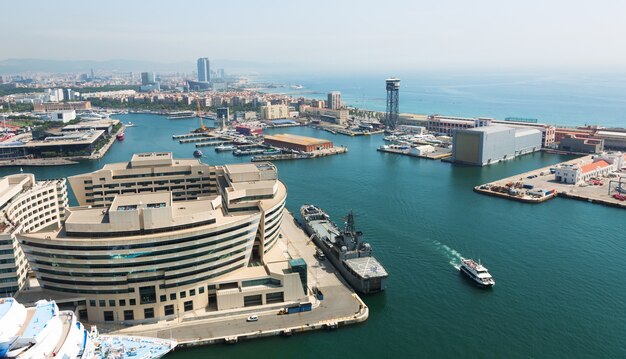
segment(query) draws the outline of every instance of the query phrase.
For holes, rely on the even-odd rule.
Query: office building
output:
[[[427,117],[426,127],[428,131],[440,135],[452,136],[454,130],[475,128],[479,127],[490,126],[492,119],[482,118],[468,118],[432,115]]]
[[[63,89],[48,89],[44,90],[44,101],[49,102],[60,102],[64,100],[65,98]]]
[[[53,102],[35,103],[34,106],[34,111],[37,112],[62,111],[67,110],[91,110],[91,105],[90,101],[75,101],[73,102],[69,102],[57,103]]]
[[[313,116],[322,121],[343,125],[347,122],[349,115],[349,111],[346,109],[342,109],[334,110],[330,109],[313,107],[312,106],[300,105],[300,112],[307,115]]]
[[[145,86],[145,85],[149,85],[155,83],[156,81],[155,73],[153,72],[142,72],[141,75],[141,84]]]
[[[453,132],[453,142],[452,157],[454,162],[482,166],[514,158],[517,156],[537,151],[541,149],[541,132],[536,129],[519,129],[502,126],[488,126],[468,129],[458,129]]]
[[[156,81],[155,73],[153,72],[142,72],[141,75],[141,84],[140,91],[143,92],[160,91],[160,83]]]
[[[599,153],[603,151],[604,147],[604,139],[579,138],[573,135],[570,135],[566,137],[561,139],[557,149],[563,151],[579,153]]]
[[[198,82],[210,82],[211,78],[210,77],[210,63],[208,58],[204,57],[198,59],[197,62]]]
[[[59,110],[61,111],[56,111],[48,112],[47,118],[46,119],[50,121],[60,121],[64,123],[67,123],[75,119],[76,119],[76,111],[74,110]]]
[[[185,312],[198,311],[203,313],[280,303],[287,305],[308,301],[307,290],[302,284],[299,272],[291,268],[281,249],[277,246],[287,192],[285,185],[277,179],[277,169],[270,163],[210,166],[195,160],[175,160],[170,153],[146,153],[134,155],[130,162],[111,165],[93,173],[69,178],[81,207],[67,208],[67,218],[61,228],[24,234],[18,237],[31,266],[44,290],[85,300],[85,306],[77,308],[81,318],[94,322],[123,322],[132,324],[172,319]],[[103,206],[84,206],[92,198]],[[190,200],[175,198],[177,191]]]
[[[64,215],[64,210],[68,203],[65,180],[56,180],[36,181],[33,174],[16,174],[0,178],[0,296],[4,297],[13,295],[27,286],[27,274],[28,266],[26,258],[15,236],[20,233],[40,230],[47,227],[60,228]]]
[[[338,110],[342,108],[341,97],[341,93],[337,91],[334,91],[327,94],[327,108],[333,110]]]
[[[265,106],[261,106],[260,110],[261,116],[261,120],[266,120],[283,119],[288,118],[289,114],[289,109],[287,105],[269,105],[269,104]]]

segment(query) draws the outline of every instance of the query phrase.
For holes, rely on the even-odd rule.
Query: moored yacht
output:
[[[478,285],[484,287],[492,287],[496,284],[493,278],[486,268],[479,261],[478,263],[472,259],[461,258],[461,264],[459,268],[460,271],[474,281]]]
[[[25,307],[12,298],[0,299],[0,357],[4,357],[12,344],[17,338],[17,333],[25,323],[27,311]]]
[[[54,301],[41,300],[37,302],[35,307],[26,308],[12,298],[0,299],[0,332],[3,338],[7,338],[4,351],[0,353],[0,358],[31,359],[50,359],[54,358],[75,359],[100,359],[111,358],[156,359],[160,358],[175,348],[177,344],[175,340],[141,337],[114,335],[99,335],[95,326],[89,332],[78,320],[73,311],[60,311]]]
[[[27,315],[27,319],[28,323],[19,330],[17,334],[17,338],[11,345],[9,351],[6,356],[10,358],[42,358],[46,350],[51,350],[61,332],[62,324],[59,318],[59,309],[54,301],[41,300],[36,303],[35,308],[29,308]]]

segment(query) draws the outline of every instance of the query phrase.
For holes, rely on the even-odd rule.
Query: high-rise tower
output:
[[[328,93],[327,98],[328,98],[327,103],[327,108],[331,109],[336,110],[340,109],[342,107],[341,100],[341,93],[337,91],[333,91],[333,92]]]
[[[198,82],[209,82],[210,80],[210,66],[209,59],[205,57],[203,58],[199,58],[197,61]]]
[[[390,78],[386,80],[387,99],[386,106],[385,126],[389,129],[395,129],[399,121],[399,97],[400,79],[394,78]]]

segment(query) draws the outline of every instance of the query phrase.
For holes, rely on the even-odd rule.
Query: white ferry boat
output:
[[[107,335],[99,335],[95,326],[90,332],[78,321],[73,311],[60,311],[54,301],[39,300],[35,307],[27,308],[20,304],[13,298],[0,299],[0,358],[38,359],[42,358],[87,359],[122,358],[147,359],[159,359],[175,348],[177,342],[173,340],[129,336]]]
[[[478,263],[472,259],[461,258],[461,264],[459,268],[460,271],[474,281],[478,285],[482,287],[492,287],[496,284],[493,278],[486,268],[479,261]]]

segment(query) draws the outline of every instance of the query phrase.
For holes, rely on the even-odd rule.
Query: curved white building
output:
[[[209,311],[304,300],[306,296],[299,274],[291,271],[287,264],[267,263],[266,256],[275,245],[279,234],[286,197],[286,188],[277,178],[276,168],[270,163],[209,166],[194,160],[174,161],[169,154],[139,154],[127,164],[109,165],[98,172],[69,178],[80,203],[92,198],[103,198],[101,207],[84,206],[67,209],[65,221],[62,228],[19,235],[20,242],[32,268],[44,289],[85,299],[86,307],[80,309],[81,319],[93,322],[138,322],[168,319],[189,311]],[[95,180],[105,188],[116,190],[131,189],[135,192],[92,195]],[[184,185],[185,196],[195,198],[176,200],[173,189],[167,189],[163,182],[173,186]],[[176,166],[189,166],[182,170]]]
[[[28,264],[22,250],[14,236],[16,233],[38,231],[47,227],[59,228],[64,215],[64,210],[67,204],[66,180],[50,180],[37,182],[33,174],[14,174],[0,179],[0,296],[11,296],[27,285],[27,276]]]

